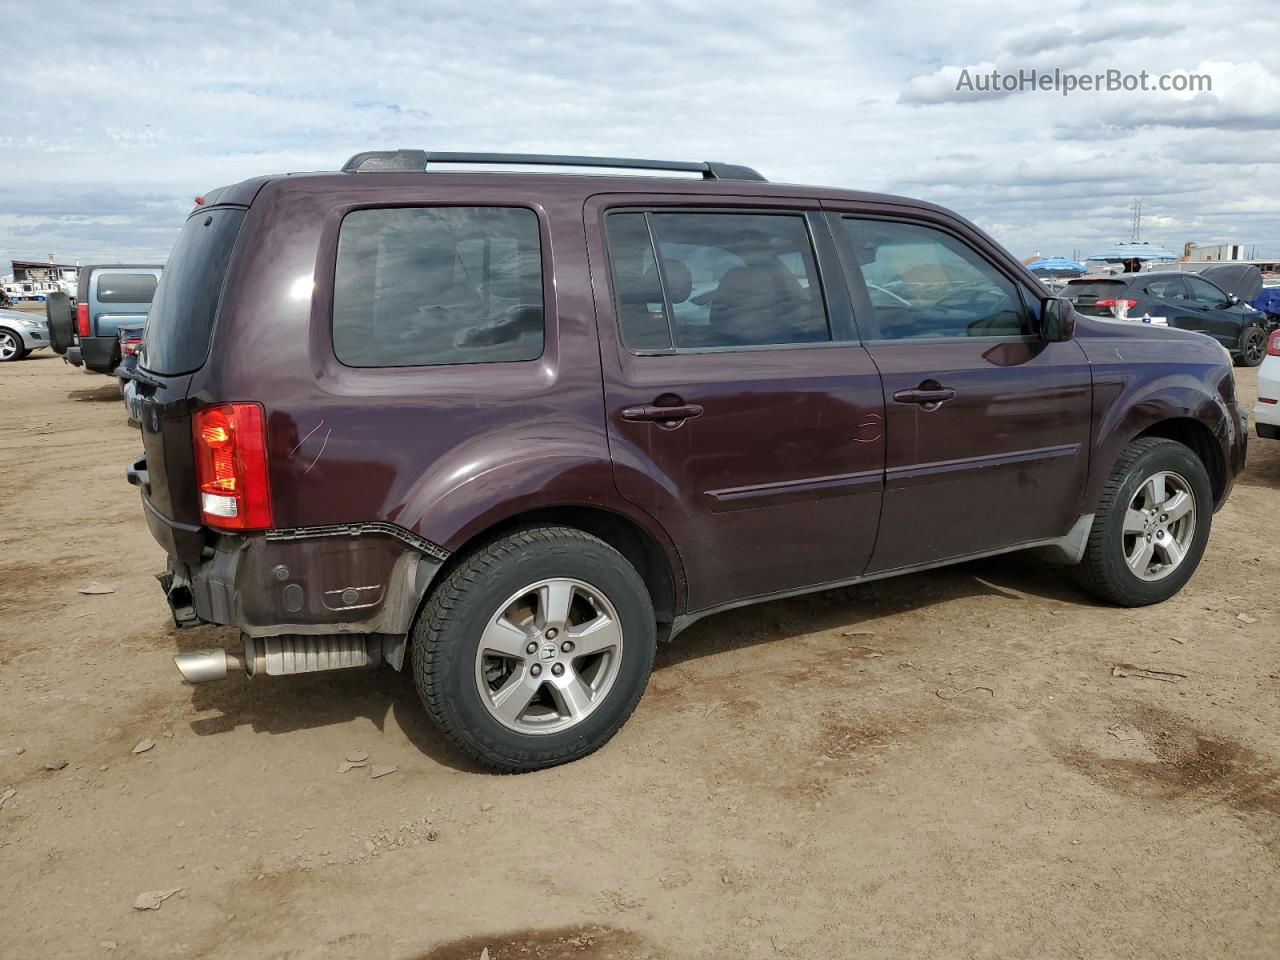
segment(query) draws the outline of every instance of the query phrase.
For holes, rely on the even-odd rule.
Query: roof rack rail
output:
[[[693,162],[648,160],[628,158],[535,154],[450,152],[431,152],[414,149],[360,152],[351,157],[341,168],[346,173],[423,171],[432,163],[467,164],[496,164],[566,166],[578,166],[701,173],[705,180],[738,180],[767,182],[765,178],[752,168],[741,165],[716,162]]]

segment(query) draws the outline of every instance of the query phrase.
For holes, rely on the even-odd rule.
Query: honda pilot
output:
[[[382,665],[411,671],[426,711],[462,752],[503,771],[532,770],[580,758],[607,743],[640,701],[660,642],[672,641],[699,619],[728,608],[1028,549],[1066,566],[1093,595],[1124,607],[1156,603],[1178,592],[1200,563],[1214,516],[1245,462],[1245,427],[1226,350],[1202,333],[1080,315],[971,222],[933,204],[877,194],[774,183],[737,164],[399,150],[357,154],[339,172],[261,177],[209,192],[191,213],[158,283],[130,392],[145,451],[128,469],[152,533],[170,557],[161,581],[178,626],[214,624],[238,630],[243,649],[179,654],[177,664],[188,682],[222,679],[234,666],[256,677]]]

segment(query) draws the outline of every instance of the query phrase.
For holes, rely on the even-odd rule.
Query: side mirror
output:
[[[1069,301],[1059,297],[1051,297],[1042,301],[1040,334],[1045,342],[1064,342],[1073,339],[1075,326],[1075,313]]]
[[[1241,301],[1238,295],[1232,294],[1228,294],[1226,303],[1227,302],[1228,307],[1238,305]]]

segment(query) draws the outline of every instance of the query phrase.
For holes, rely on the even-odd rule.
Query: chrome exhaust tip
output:
[[[234,658],[227,654],[223,647],[214,649],[177,654],[172,658],[184,681],[190,684],[204,683],[226,679],[230,665],[234,663]]]

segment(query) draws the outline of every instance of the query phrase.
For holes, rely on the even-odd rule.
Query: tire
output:
[[[51,348],[58,354],[64,354],[73,342],[73,313],[70,299],[65,293],[59,292],[50,296],[46,303],[46,313]]]
[[[538,770],[582,758],[603,746],[629,718],[645,689],[656,651],[656,625],[651,599],[638,572],[622,555],[598,538],[568,527],[540,526],[517,530],[473,550],[434,588],[412,631],[412,661],[416,686],[426,710],[441,731],[467,756],[506,773]],[[587,647],[611,642],[615,645],[604,652],[580,656]],[[514,653],[496,654],[482,636]],[[557,596],[572,618],[556,617]],[[595,634],[579,633],[589,624],[601,625]],[[510,692],[504,707],[497,704],[503,690]],[[520,694],[531,701],[520,709]]]
[[[1244,328],[1241,334],[1238,353],[1235,358],[1235,365],[1243,367],[1256,367],[1261,364],[1266,354],[1268,335],[1265,329],[1259,324],[1250,324]]]
[[[0,362],[15,362],[23,359],[29,352],[25,346],[23,339],[18,333],[7,328],[0,328]]]
[[[1121,606],[1133,607],[1162,602],[1175,594],[1193,575],[1205,548],[1211,528],[1213,503],[1210,479],[1202,462],[1186,445],[1163,438],[1140,438],[1127,446],[1104,484],[1083,559],[1073,570],[1080,586],[1102,599]],[[1150,505],[1148,481],[1160,474],[1166,497],[1164,505],[1174,504],[1166,513],[1146,514]],[[1172,520],[1173,513],[1190,501],[1191,528],[1184,526],[1185,519]],[[1143,543],[1152,547],[1149,564],[1141,575]],[[1177,547],[1182,557],[1169,568],[1170,548]],[[1187,495],[1187,500],[1174,500],[1178,490]],[[1142,533],[1126,532],[1126,525],[1131,531],[1147,529],[1150,539]],[[1171,517],[1166,526],[1160,518]]]

